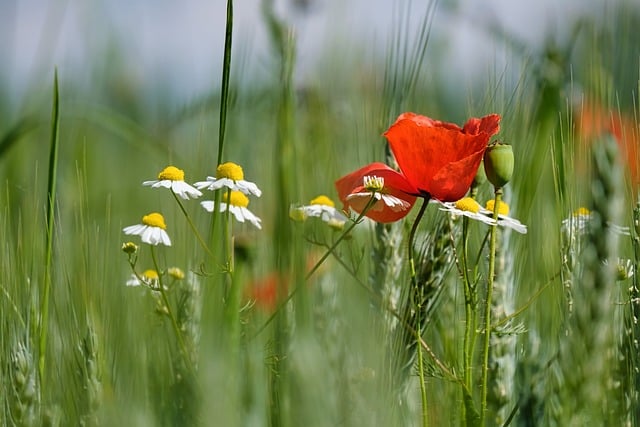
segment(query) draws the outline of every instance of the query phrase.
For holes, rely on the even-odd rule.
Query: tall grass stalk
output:
[[[51,272],[53,253],[53,246],[55,215],[56,189],[58,158],[59,136],[59,96],[57,68],[54,73],[50,142],[48,182],[47,186],[46,249],[44,262],[44,285],[40,309],[39,350],[38,369],[40,381],[40,391],[44,390],[45,380],[45,369],[47,342],[49,327],[49,304],[51,284],[52,280],[51,276]]]

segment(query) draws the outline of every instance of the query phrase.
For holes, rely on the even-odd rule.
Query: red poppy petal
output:
[[[443,202],[453,202],[463,198],[469,189],[474,179],[483,157],[485,149],[483,149],[456,162],[449,163],[434,175],[432,179],[432,192],[430,193],[432,197]]]
[[[415,123],[420,126],[433,127],[443,127],[448,129],[461,131],[461,129],[458,125],[433,119],[426,116],[420,115],[411,112],[402,113],[397,119],[396,123],[401,120],[405,120],[406,119],[411,120]]]
[[[415,202],[416,197],[412,195],[417,193],[417,189],[410,185],[403,175],[383,163],[376,162],[368,165],[337,180],[335,184],[340,198],[343,204],[343,208],[346,212],[349,207],[360,214],[369,201],[369,197],[354,197],[347,201],[347,196],[357,193],[365,191],[363,187],[363,178],[366,176],[376,176],[384,178],[385,182],[384,191],[407,202],[410,206],[407,210],[395,212],[389,207],[382,202],[378,201],[375,206],[378,210],[371,209],[367,211],[366,216],[378,222],[394,222],[406,216]]]
[[[464,171],[464,176],[471,174],[475,175],[478,167],[475,163],[476,156],[483,153],[488,143],[489,135],[483,132],[477,135],[466,134],[458,131],[443,127],[425,127],[417,125],[414,121],[405,119],[397,122],[385,133],[397,162],[407,181],[421,191],[431,195],[440,194],[440,186],[444,185],[447,189],[455,184],[443,182],[444,172],[443,168],[451,163],[457,162],[469,156],[473,156],[473,161],[469,162],[470,167],[475,165],[472,171]],[[451,175],[448,179],[452,181],[460,180],[459,176]],[[432,180],[440,172],[438,183]]]
[[[481,132],[485,132],[490,136],[492,136],[499,132],[500,128],[500,124],[501,117],[497,114],[491,114],[481,118],[472,118],[467,121],[464,126],[463,131],[464,133],[475,135]]]

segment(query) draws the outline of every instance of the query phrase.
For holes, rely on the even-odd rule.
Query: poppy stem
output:
[[[495,197],[493,219],[497,222],[491,226],[490,231],[489,260],[489,268],[485,304],[484,323],[485,321],[484,330],[483,357],[482,368],[481,399],[481,415],[480,426],[486,426],[487,399],[488,391],[488,375],[489,353],[491,330],[491,305],[495,271],[495,262],[497,227],[498,214],[503,193],[501,188],[495,188]]]
[[[421,318],[422,314],[422,289],[418,287],[413,250],[415,235],[419,224],[428,206],[429,198],[424,198],[420,209],[413,224],[409,235],[408,250],[408,257],[409,259],[413,301],[415,305],[416,319],[416,327],[415,331],[417,346],[417,357],[421,396],[422,410],[422,427],[428,427],[428,410],[425,378],[424,371],[424,366],[422,342],[421,336],[422,330]]]

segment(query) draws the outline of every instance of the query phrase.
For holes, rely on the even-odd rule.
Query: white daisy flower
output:
[[[523,224],[516,219],[508,216],[509,211],[509,207],[507,203],[501,200],[498,207],[498,220],[497,222],[499,226],[504,226],[512,229],[521,234],[527,234],[527,226]],[[491,200],[487,201],[485,208],[484,213],[492,216],[493,214],[495,204],[495,200]]]
[[[369,209],[373,211],[382,211],[385,205],[395,212],[405,211],[413,206],[406,201],[390,194],[387,194],[384,190],[384,177],[372,176],[363,176],[363,188],[365,191],[349,194],[346,198],[352,206],[361,206],[360,211],[369,203],[372,196],[377,200]]]
[[[296,221],[304,221],[308,217],[317,217],[326,222],[332,227],[340,229],[342,228],[348,219],[343,213],[336,209],[333,201],[325,195],[320,195],[310,201],[310,204],[305,206],[291,206],[290,211],[290,218]]]
[[[140,275],[132,274],[129,280],[127,280],[126,285],[127,286],[135,287],[144,285],[149,287],[153,289],[158,287],[159,279],[158,273],[154,270],[146,270]]]
[[[436,203],[440,204],[441,206],[440,210],[448,212],[455,216],[465,216],[482,222],[488,225],[495,225],[496,221],[490,216],[485,215],[486,209],[482,208],[477,201],[470,197],[466,197],[455,202],[441,202],[434,199]]]
[[[158,213],[151,213],[142,217],[142,224],[133,225],[124,228],[123,232],[128,235],[137,235],[141,237],[142,242],[152,245],[162,244],[167,246],[171,246],[171,241],[166,231],[166,225],[163,216]]]
[[[585,207],[578,207],[569,217],[562,220],[562,231],[572,236],[587,233],[589,224],[593,219],[595,214]],[[619,235],[630,236],[630,231],[629,227],[623,226],[608,222],[607,227],[614,233]]]
[[[260,197],[261,195],[261,191],[254,182],[244,181],[244,174],[241,166],[231,162],[229,162],[218,165],[215,177],[208,176],[206,181],[201,181],[194,184],[198,189],[216,190],[225,187],[235,191],[239,191],[247,195],[251,194]]]
[[[473,198],[466,197],[455,202],[445,202],[435,201],[442,205],[441,210],[449,212],[454,215],[459,215],[468,217],[472,219],[480,221],[488,225],[495,225],[496,221],[493,218],[493,211],[495,200],[489,200],[484,208],[477,203]],[[510,228],[522,234],[527,234],[527,227],[515,219],[508,216],[509,208],[505,202],[501,201],[499,207],[497,225]]]
[[[184,171],[173,166],[168,166],[158,174],[158,180],[146,181],[142,182],[144,186],[150,186],[153,188],[158,188],[162,187],[171,189],[176,194],[186,200],[202,196],[202,193],[198,190],[184,181]]]
[[[236,190],[230,192],[230,196],[227,192],[222,195],[223,201],[219,203],[219,208],[220,212],[224,212],[228,209],[238,221],[244,223],[246,219],[259,229],[261,229],[261,220],[250,211],[247,209],[249,202],[249,200],[243,192]],[[213,212],[215,209],[215,201],[204,201],[200,204],[209,212]]]

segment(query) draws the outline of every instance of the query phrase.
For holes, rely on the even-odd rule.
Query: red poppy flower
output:
[[[579,110],[576,118],[578,131],[581,138],[587,143],[592,143],[607,133],[613,134],[618,144],[622,159],[626,162],[633,185],[636,187],[640,186],[640,164],[639,160],[640,136],[640,128],[635,120],[629,115],[623,113],[616,109],[610,110],[603,107],[593,101],[586,101]],[[582,168],[587,167],[584,165],[580,165]]]
[[[368,217],[375,221],[384,223],[397,221],[407,215],[416,200],[417,189],[411,185],[403,175],[383,163],[376,162],[368,165],[337,180],[335,184],[340,198],[343,203],[343,209],[347,212],[349,207],[360,214],[373,197],[377,199],[365,214]],[[365,185],[365,176],[370,183],[373,177],[379,178],[374,181],[377,186],[374,190]]]
[[[490,137],[499,131],[500,115],[493,114],[480,118],[472,118],[461,128],[455,124],[440,121],[412,113],[403,113],[385,133],[400,169],[408,182],[417,189],[419,194],[437,199],[444,202],[455,201],[463,197],[471,186],[488,144]]]

